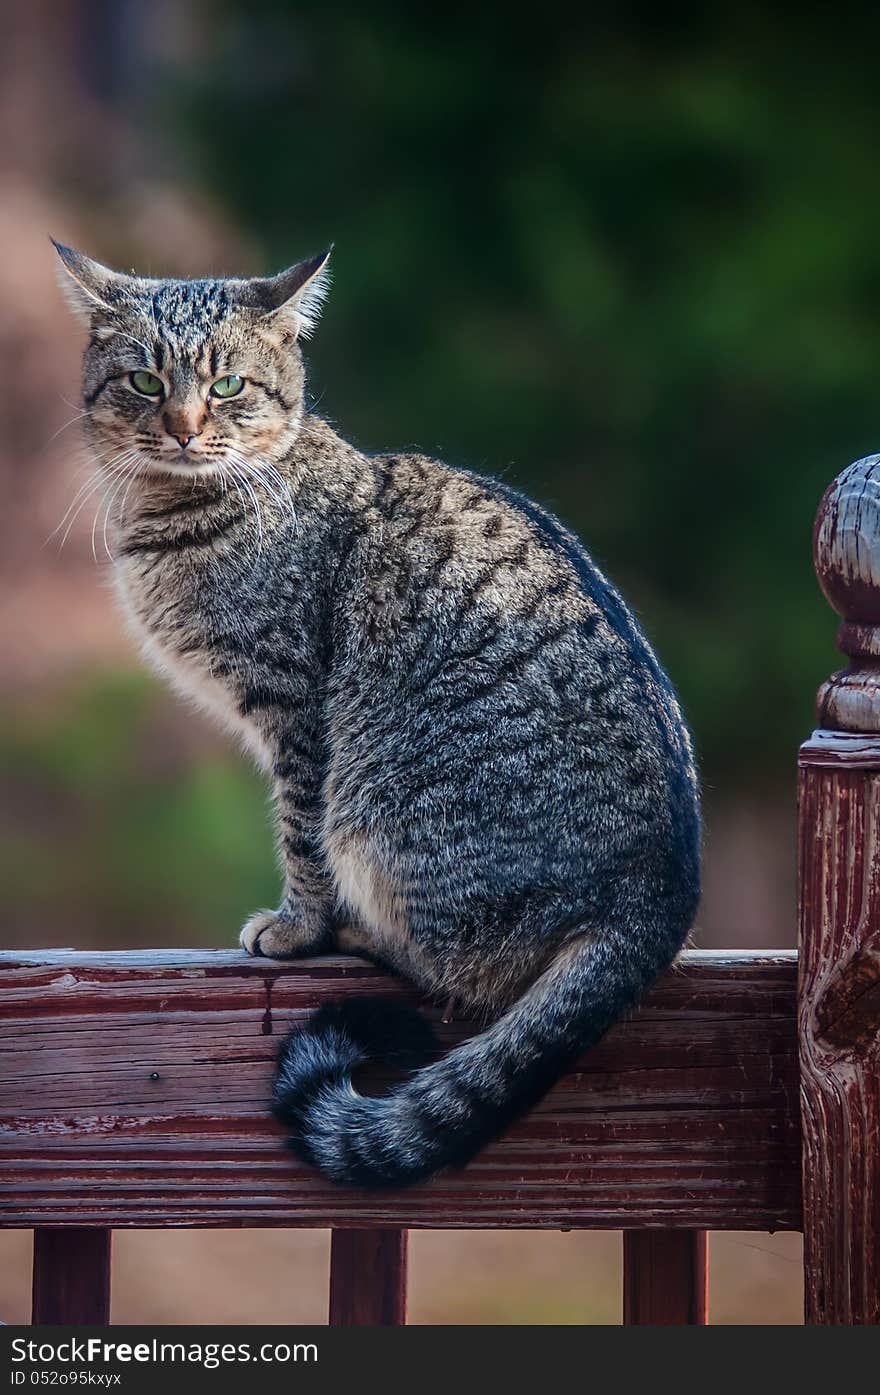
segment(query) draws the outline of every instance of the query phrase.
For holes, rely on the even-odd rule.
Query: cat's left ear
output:
[[[262,316],[286,320],[296,337],[308,338],[314,330],[330,287],[329,259],[333,249],[332,245],[316,256],[304,260],[272,277],[251,279],[243,283],[238,294],[239,302],[261,312]]]

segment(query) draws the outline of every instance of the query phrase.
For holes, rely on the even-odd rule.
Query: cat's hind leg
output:
[[[380,944],[368,930],[355,923],[346,922],[334,930],[332,940],[332,948],[343,954],[356,956],[367,959],[381,969],[395,976],[408,976],[408,965],[400,962]]]
[[[344,954],[359,955],[370,958],[375,955],[375,940],[366,929],[352,923],[344,923],[333,933],[334,947]]]

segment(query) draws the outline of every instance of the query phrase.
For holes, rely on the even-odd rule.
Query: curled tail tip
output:
[[[396,999],[365,998],[328,1003],[321,1007],[303,1027],[292,1030],[281,1046],[273,1091],[273,1115],[292,1131],[286,1145],[301,1160],[317,1168],[332,1181],[371,1188],[394,1186],[401,1180],[396,1167],[361,1156],[363,1136],[383,1101],[358,1095],[350,1084],[353,1070],[372,1059],[413,1071],[433,1058],[437,1045],[431,1025],[417,1011]]]
[[[294,1028],[283,1041],[279,1054],[273,1089],[273,1114],[280,1122],[297,1127],[302,1124],[304,1115],[322,1089],[344,1086],[357,1066],[373,1060],[411,1070],[426,1064],[436,1052],[437,1042],[430,1024],[414,1009],[395,999],[366,998],[324,1003],[303,1027]]]

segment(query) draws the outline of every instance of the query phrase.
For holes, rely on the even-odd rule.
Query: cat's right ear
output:
[[[97,313],[113,311],[125,284],[130,278],[109,268],[77,251],[50,238],[60,259],[59,281],[62,291],[75,313],[91,321]]]

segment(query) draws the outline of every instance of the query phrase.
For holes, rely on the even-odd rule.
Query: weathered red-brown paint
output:
[[[281,1035],[329,997],[408,993],[404,986],[353,958],[281,963],[250,958],[237,951],[154,951],[99,954],[48,951],[0,954],[0,1225],[388,1227],[667,1228],[791,1229],[801,1226],[794,954],[691,952],[650,992],[642,1008],[577,1063],[539,1107],[465,1169],[401,1193],[370,1193],[335,1187],[292,1157],[267,1109],[273,1061]],[[474,1029],[436,1022],[446,1045]],[[265,1033],[268,983],[272,982],[271,1035]]]

